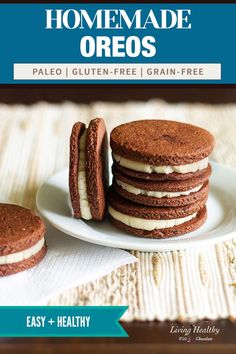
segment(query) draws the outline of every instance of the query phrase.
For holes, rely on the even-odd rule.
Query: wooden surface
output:
[[[214,341],[209,344],[208,342],[199,344],[194,339],[189,343],[178,340],[179,335],[170,334],[171,327],[177,323],[161,322],[146,322],[140,323],[136,322],[123,324],[130,338],[115,339],[95,338],[88,339],[82,338],[54,338],[4,339],[0,340],[0,353],[6,354],[10,353],[25,354],[30,347],[30,353],[34,354],[39,353],[71,353],[81,353],[112,354],[124,352],[125,354],[132,353],[138,354],[141,353],[155,354],[174,353],[199,353],[200,351],[217,354],[218,353],[235,353],[236,347],[235,324],[227,321],[208,322],[207,321],[197,322],[202,326],[206,326],[210,323],[215,325],[220,331],[219,335],[215,337]]]

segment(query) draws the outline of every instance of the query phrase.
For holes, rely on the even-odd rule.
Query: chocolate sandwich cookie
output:
[[[128,176],[148,181],[179,181],[184,180],[191,179],[195,177],[202,177],[202,178],[211,171],[211,167],[209,163],[208,164],[206,168],[193,172],[181,174],[182,173],[172,173],[168,174],[160,173],[154,173],[156,172],[148,173],[140,172],[129,169],[122,166],[118,163],[114,161],[113,165],[114,165],[116,169],[120,171],[124,174]]]
[[[134,177],[138,178],[154,180],[169,180],[187,179],[192,178],[195,174],[200,175],[206,172],[208,165],[208,157],[214,147],[214,139],[212,135],[204,129],[188,124],[173,121],[159,120],[140,120],[118,126],[111,133],[111,147],[115,164],[122,168],[122,172]]]
[[[205,204],[207,197],[200,200],[195,203],[186,205],[181,207],[154,207],[137,204],[124,198],[119,195],[111,188],[109,191],[109,207],[108,209],[111,221],[117,228],[137,236],[152,238],[165,238],[184,234],[195,230],[201,226],[204,222],[206,220],[207,212]]]
[[[70,195],[73,212],[75,218],[81,218],[87,220],[101,220],[105,217],[106,201],[105,194],[107,182],[107,135],[104,120],[101,118],[97,118],[91,121],[87,129],[83,123],[79,122],[75,123],[72,129],[70,140],[70,155],[69,178],[69,185]]]
[[[0,204],[0,276],[10,275],[11,274],[26,270],[38,264],[44,257],[47,249],[44,236],[45,236],[45,226],[43,220],[32,211],[17,205],[4,204]]]
[[[211,168],[208,169],[206,173],[201,176],[193,177],[192,179],[176,181],[145,181],[141,179],[132,178],[122,173],[113,166],[113,189],[119,194],[125,198],[141,204],[155,206],[176,207],[194,203],[203,198],[207,198],[209,186],[208,180],[211,173]]]

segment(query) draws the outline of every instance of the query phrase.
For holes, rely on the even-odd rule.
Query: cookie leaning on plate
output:
[[[11,274],[26,270],[38,264],[44,257],[47,249],[44,236],[45,234],[45,226],[43,220],[32,211],[17,205],[5,204],[0,204],[0,276],[10,275]]]
[[[90,121],[90,123],[87,130],[84,123],[80,122],[75,123],[72,129],[70,140],[70,155],[69,178],[69,185],[70,195],[73,212],[75,218],[81,218],[87,220],[101,220],[105,217],[106,205],[106,187],[108,178],[107,165],[107,135],[104,120],[101,118],[97,118]]]

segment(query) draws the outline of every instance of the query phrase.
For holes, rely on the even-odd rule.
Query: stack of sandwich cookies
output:
[[[70,140],[70,156],[69,179],[69,184],[71,203],[74,217],[79,219],[81,218],[87,220],[101,220],[105,217],[106,205],[106,187],[108,178],[107,177],[107,135],[104,120],[101,118],[97,118],[91,121],[87,129],[86,128],[84,123],[80,122],[75,123],[72,129]]]
[[[158,120],[144,120],[121,125],[114,129],[111,134],[111,145],[113,156],[113,178],[112,193],[110,193],[110,203],[109,212],[112,222],[117,226],[136,235],[150,237],[167,237],[192,231],[202,225],[206,218],[206,211],[205,204],[208,196],[209,180],[211,173],[211,167],[208,162],[208,157],[214,146],[214,138],[209,132],[193,125],[170,121]],[[146,215],[155,215],[153,222],[138,223],[133,218],[131,223],[129,216],[134,217],[133,212],[135,204],[138,209],[138,219],[151,219],[143,214],[146,207]],[[121,209],[117,210],[117,194],[122,206],[126,205],[125,217],[121,217]],[[178,216],[171,221],[170,217],[174,212]],[[180,218],[182,208],[184,216]],[[188,211],[195,210],[192,214]],[[164,219],[159,219],[161,214]],[[163,221],[157,223],[157,219]],[[153,213],[153,208],[157,210]]]
[[[30,210],[16,205],[4,204],[0,204],[0,221],[1,219],[0,228],[0,276],[10,275],[30,268],[38,264],[45,256],[47,249],[45,239],[45,226],[43,220],[33,212]]]

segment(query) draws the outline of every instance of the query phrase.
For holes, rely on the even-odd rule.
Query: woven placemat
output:
[[[217,143],[215,150],[212,156],[213,160],[232,166],[236,166],[236,105],[170,104],[156,100],[145,102],[133,102],[117,104],[99,102],[88,105],[78,105],[68,102],[57,104],[39,103],[32,106],[14,105],[16,106],[0,105],[0,190],[1,200],[21,204],[27,207],[35,207],[35,195],[38,187],[54,173],[68,166],[68,143],[72,124],[77,120],[87,122],[91,118],[100,116],[105,118],[109,130],[118,124],[136,119],[147,118],[158,118],[179,120],[192,123],[209,129],[215,136]],[[50,301],[49,305],[129,305],[129,309],[123,320],[195,320],[207,317],[211,319],[226,318],[236,319],[236,239],[227,242],[202,248],[198,248],[181,251],[157,253],[132,252],[140,261],[121,268],[109,275],[92,283],[86,284],[77,288],[71,289]]]

